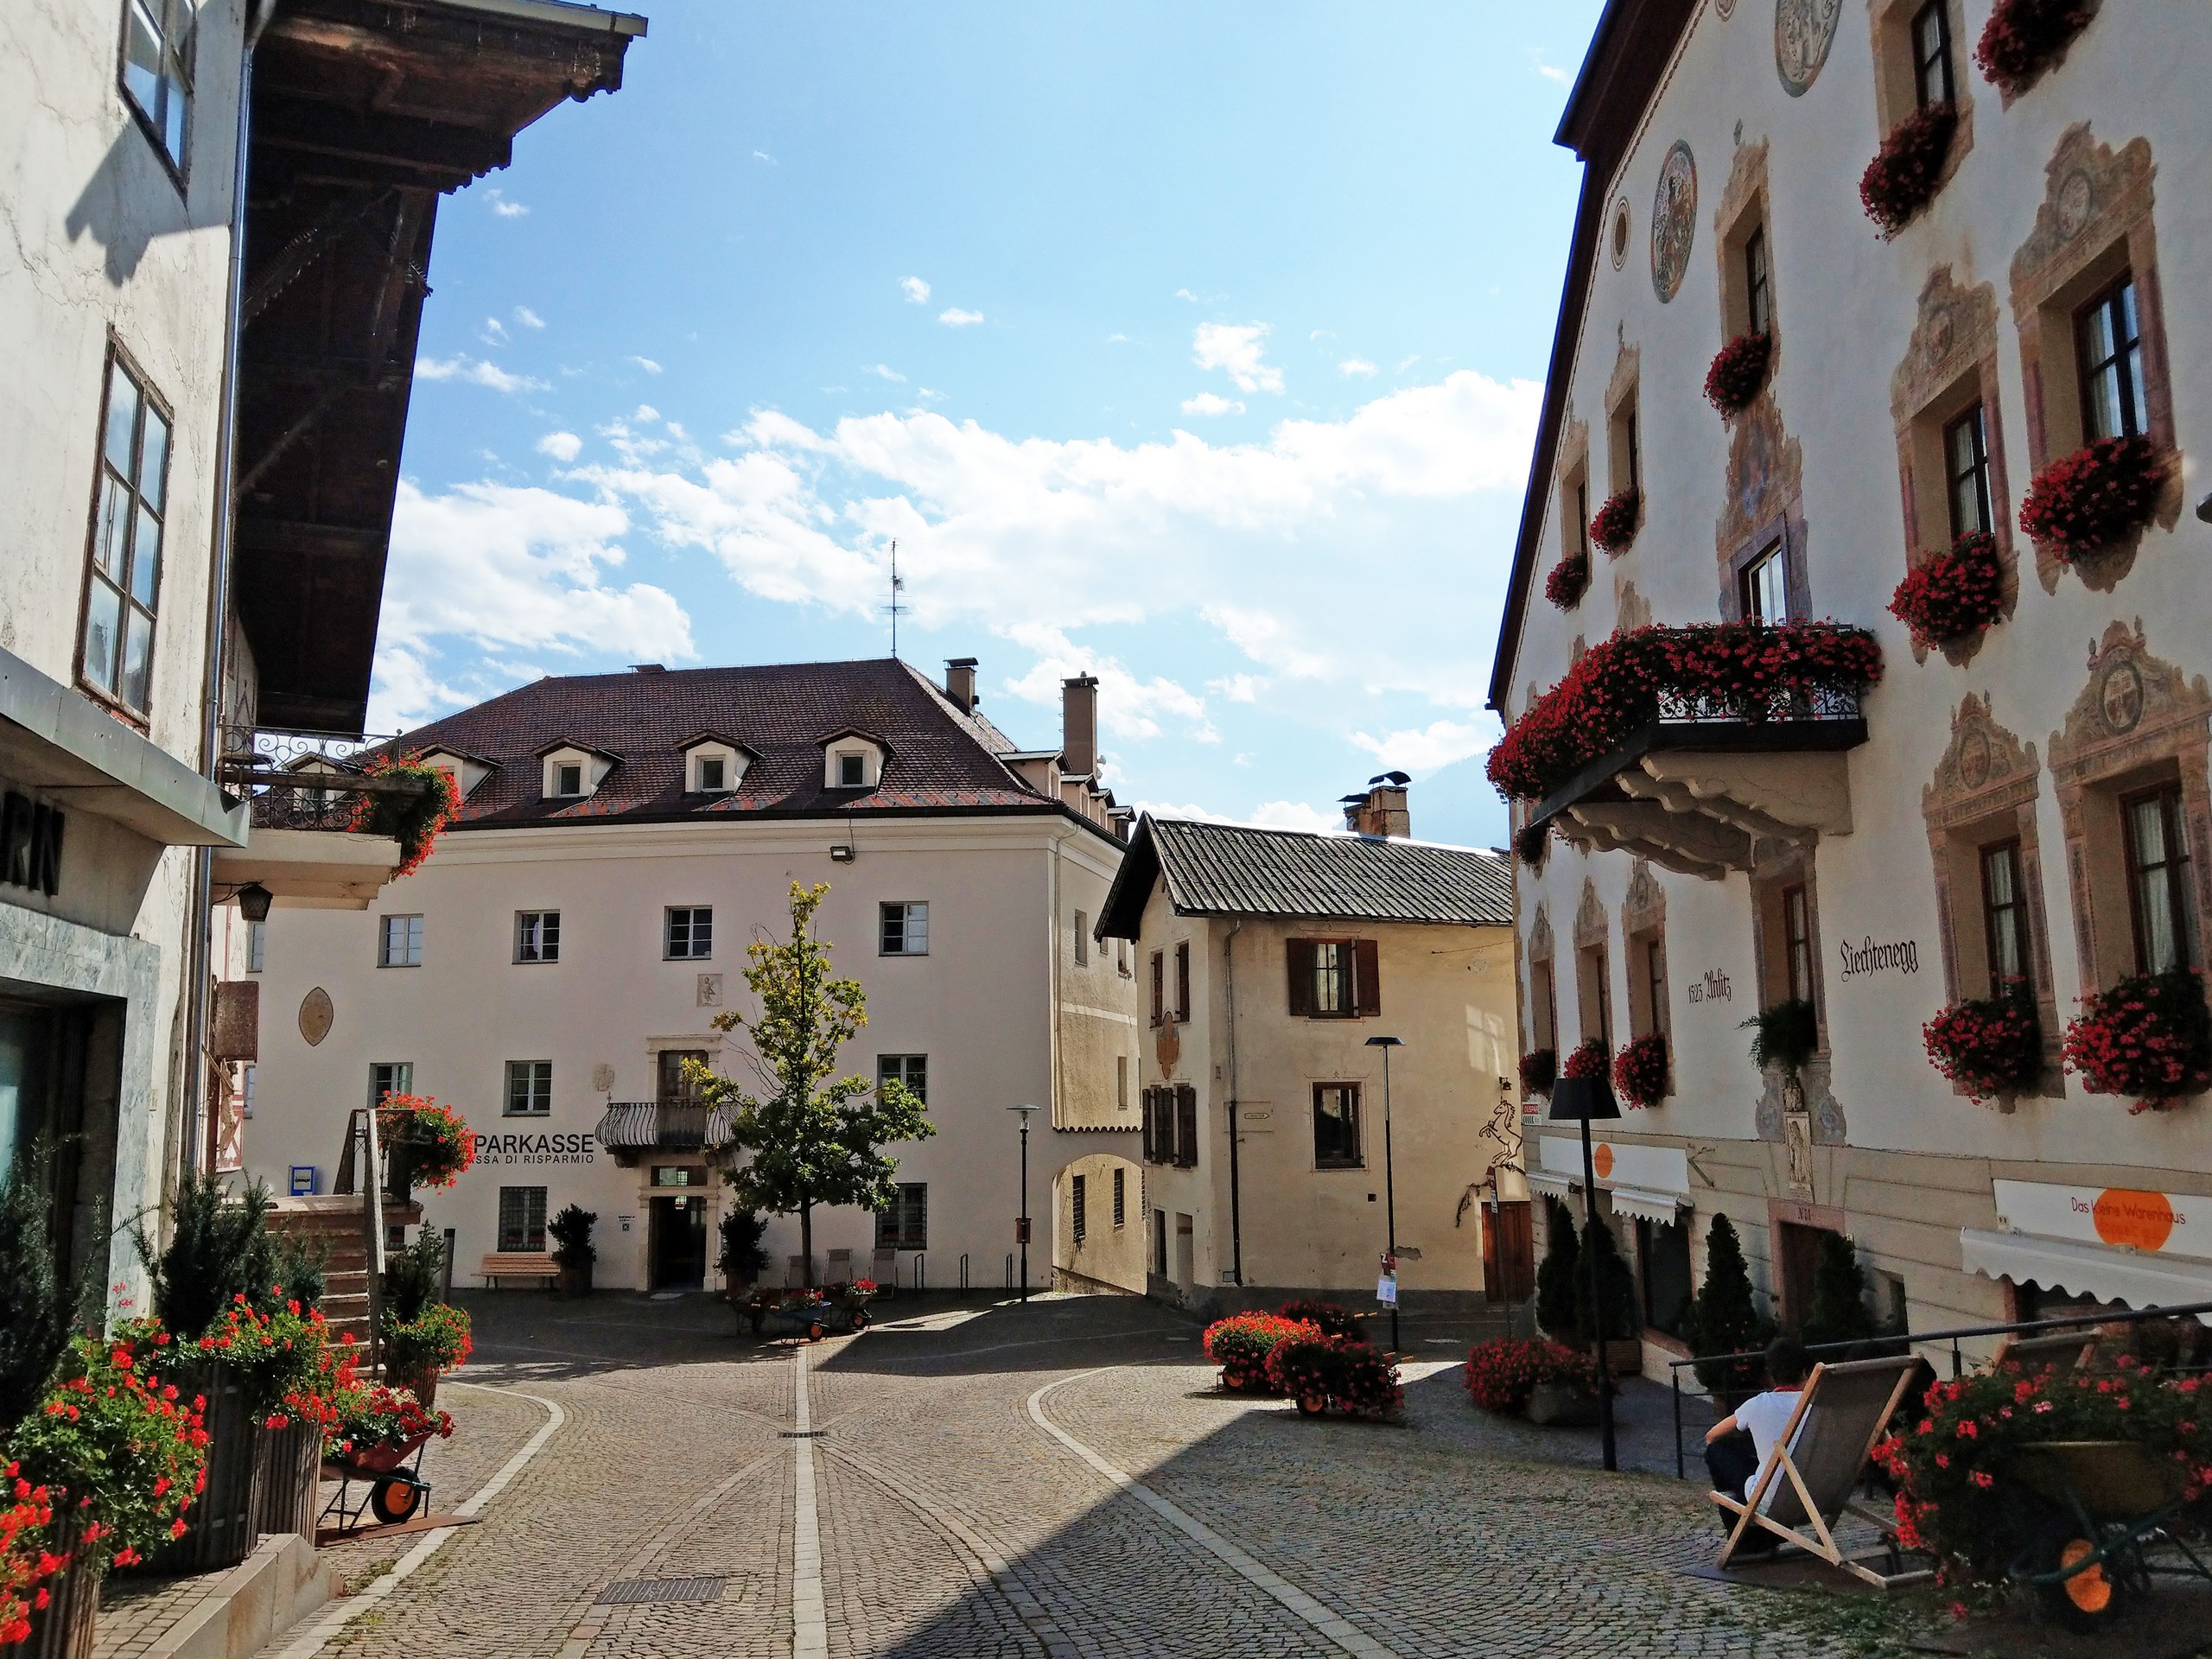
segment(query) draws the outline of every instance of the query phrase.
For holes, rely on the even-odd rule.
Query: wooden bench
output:
[[[558,1269],[550,1254],[528,1252],[495,1253],[484,1255],[480,1268],[480,1274],[486,1281],[487,1287],[495,1287],[501,1278],[551,1280],[556,1276]]]

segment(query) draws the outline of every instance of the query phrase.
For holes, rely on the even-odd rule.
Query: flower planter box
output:
[[[48,1607],[29,1613],[29,1634],[21,1646],[4,1649],[14,1659],[89,1659],[93,1651],[97,1618],[106,1568],[105,1556],[92,1563],[76,1562],[45,1583],[50,1597]],[[54,1546],[58,1553],[70,1553],[77,1547],[74,1519],[57,1514],[54,1522]]]
[[[391,1387],[408,1389],[426,1410],[433,1408],[440,1371],[435,1368],[430,1368],[420,1370],[388,1372],[387,1381]]]
[[[151,1575],[173,1576],[201,1573],[237,1566],[251,1550],[256,1541],[252,1500],[257,1440],[262,1429],[249,1408],[243,1382],[221,1363],[212,1363],[186,1376],[178,1387],[188,1400],[195,1394],[205,1396],[204,1425],[208,1434],[205,1489],[183,1516],[185,1532],[124,1571]]]
[[[322,1437],[320,1426],[296,1421],[282,1429],[259,1428],[256,1447],[251,1498],[252,1526],[261,1535],[294,1533],[312,1539],[315,1535]]]
[[[1527,1419],[1537,1426],[1581,1427],[1596,1423],[1599,1414],[1597,1395],[1575,1385],[1542,1382],[1532,1387],[1526,1408]]]
[[[569,1297],[580,1297],[590,1294],[593,1283],[593,1264],[587,1262],[579,1266],[556,1265],[556,1288],[560,1294]]]

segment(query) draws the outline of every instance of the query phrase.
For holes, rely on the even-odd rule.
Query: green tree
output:
[[[1726,1215],[1716,1215],[1707,1233],[1706,1274],[1690,1304],[1685,1334],[1700,1363],[1694,1369],[1702,1385],[1717,1395],[1745,1393],[1757,1385],[1762,1367],[1758,1359],[1723,1363],[1708,1361],[1711,1357],[1755,1350],[1768,1339],[1771,1326],[1758,1313],[1738,1235]]]
[[[1575,1327],[1584,1341],[1595,1340],[1597,1324],[1592,1316],[1591,1252],[1596,1255],[1598,1287],[1603,1299],[1605,1335],[1609,1341],[1626,1340],[1641,1334],[1635,1318],[1633,1277],[1610,1227],[1600,1219],[1584,1228],[1575,1269],[1574,1289]]]
[[[0,1443],[42,1395],[80,1318],[89,1308],[93,1281],[83,1274],[73,1283],[56,1258],[51,1238],[52,1215],[46,1188],[50,1157],[43,1144],[19,1157],[0,1189]]]
[[[857,979],[830,977],[830,944],[813,936],[812,918],[830,889],[826,883],[808,887],[793,883],[790,896],[791,932],[783,942],[757,941],[749,946],[746,982],[760,1006],[753,1018],[734,1008],[715,1017],[718,1030],[743,1031],[751,1040],[758,1093],[690,1062],[693,1079],[708,1105],[728,1111],[730,1141],[751,1156],[727,1175],[741,1205],[800,1218],[802,1254],[812,1274],[811,1211],[817,1205],[850,1205],[880,1212],[894,1200],[897,1162],[881,1148],[935,1134],[920,1101],[898,1080],[837,1075],[839,1050],[866,1024],[864,993]]]
[[[1576,1266],[1579,1255],[1577,1233],[1567,1207],[1555,1201],[1547,1201],[1547,1251],[1536,1274],[1536,1318],[1543,1331],[1555,1338],[1570,1338],[1576,1329]]]
[[[1866,1341],[1876,1334],[1876,1324],[1867,1303],[1866,1280],[1852,1242],[1838,1233],[1821,1233],[1810,1310],[1802,1327],[1802,1340],[1809,1344]],[[1832,1360],[1850,1357],[1846,1354],[1826,1357]]]
[[[260,1181],[250,1182],[238,1201],[232,1202],[220,1174],[181,1177],[169,1205],[170,1235],[160,1248],[143,1230],[135,1237],[136,1249],[151,1279],[152,1312],[180,1341],[197,1342],[239,1294],[264,1313],[276,1305],[283,1271],[276,1241],[264,1223],[272,1202],[268,1186]]]

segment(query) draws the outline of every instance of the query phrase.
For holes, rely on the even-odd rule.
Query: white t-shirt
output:
[[[1759,1394],[1742,1404],[1734,1414],[1737,1425],[1751,1435],[1759,1465],[1763,1469],[1802,1396],[1802,1387],[1783,1390],[1773,1390]]]

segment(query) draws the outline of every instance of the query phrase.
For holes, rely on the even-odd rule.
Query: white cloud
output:
[[[874,374],[888,382],[904,385],[907,377],[885,365],[879,363],[872,365],[864,365],[862,372]]]
[[[1182,412],[1191,415],[1208,416],[1245,413],[1247,406],[1241,401],[1227,399],[1211,392],[1203,392],[1184,401],[1181,405]]]
[[[572,463],[582,449],[582,440],[577,434],[563,430],[550,433],[540,438],[535,447],[537,451],[563,464]]]
[[[1106,337],[1103,344],[1128,343],[1131,338],[1125,333],[1116,332]]]
[[[1378,367],[1375,363],[1357,357],[1351,357],[1343,360],[1338,365],[1341,373],[1347,377],[1371,378],[1378,373]]]
[[[901,279],[899,285],[910,302],[917,304],[927,303],[931,293],[931,284],[918,276],[910,276]]]
[[[1424,729],[1395,731],[1377,739],[1362,731],[1351,734],[1349,741],[1371,753],[1386,765],[1417,773],[1430,772],[1487,751],[1495,739],[1494,734],[1484,726],[1446,720],[1436,721]]]
[[[503,218],[517,218],[527,215],[531,210],[529,207],[505,198],[499,188],[486,186],[486,195],[494,214]]]
[[[1571,72],[1560,67],[1545,62],[1539,57],[1534,57],[1533,67],[1539,76],[1561,85],[1571,85],[1573,78]]]
[[[488,345],[497,346],[507,343],[509,336],[504,324],[495,317],[487,317],[478,336]]]
[[[546,326],[544,320],[529,307],[518,305],[514,309],[512,315],[520,324],[532,329],[543,329]]]
[[[1099,716],[1103,732],[1110,736],[1141,741],[1160,736],[1163,720],[1177,722],[1186,740],[1211,743],[1221,741],[1208,716],[1204,699],[1173,680],[1160,676],[1142,681],[1116,658],[1080,650],[1058,628],[1028,623],[1005,630],[1015,642],[1039,655],[1027,674],[1005,683],[1007,692],[1027,702],[1057,709],[1061,703],[1063,681],[1087,672],[1100,681]]]
[[[1266,682],[1252,675],[1241,672],[1224,678],[1207,682],[1208,690],[1218,692],[1228,701],[1234,702],[1252,703],[1256,702],[1259,690],[1263,688]],[[1240,763],[1249,763],[1249,757],[1240,757]]]
[[[1395,365],[1394,372],[1401,373],[1421,360],[1419,354],[1411,354],[1399,360]]]
[[[752,151],[753,158],[771,165],[780,165],[775,156],[762,149],[756,149]]]
[[[632,354],[625,359],[652,375],[658,376],[663,372],[663,365],[656,360],[644,356]]]
[[[1187,288],[1179,288],[1175,291],[1174,297],[1192,303],[1198,303],[1198,296]]]
[[[658,411],[650,404],[640,404],[632,418],[643,423],[657,423],[660,418]]]
[[[1265,340],[1269,331],[1268,324],[1230,325],[1209,323],[1199,325],[1193,335],[1194,361],[1201,369],[1224,369],[1239,390],[1248,392],[1265,391],[1281,395],[1284,389],[1281,370],[1262,361]]]
[[[549,490],[478,483],[429,497],[403,479],[397,496],[372,706],[375,728],[391,730],[467,697],[442,684],[431,667],[442,639],[465,641],[481,650],[519,649],[574,658],[587,653],[632,660],[676,660],[695,657],[689,618],[671,595],[653,585],[607,586],[602,575],[625,562],[616,538],[629,529],[628,513],[616,503],[582,501]]]
[[[547,383],[528,376],[512,374],[487,361],[470,359],[465,354],[448,359],[417,358],[414,370],[418,378],[433,381],[452,380],[480,385],[505,393],[548,390]]]
[[[938,320],[946,327],[961,327],[980,324],[985,321],[984,315],[978,311],[951,308],[940,313]]]

